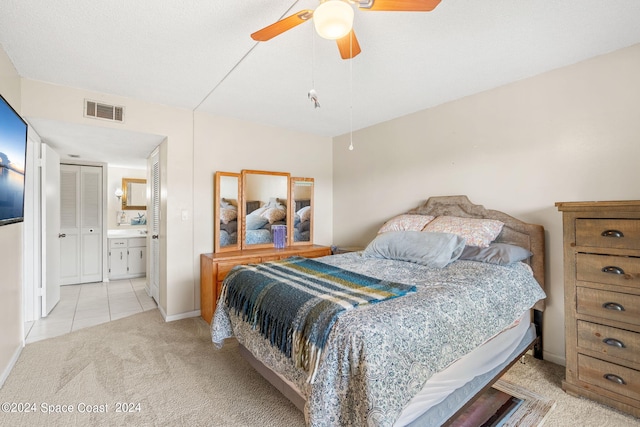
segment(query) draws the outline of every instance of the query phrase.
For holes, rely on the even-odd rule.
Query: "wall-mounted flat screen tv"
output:
[[[27,139],[27,124],[0,94],[0,226],[23,221],[24,215],[25,171]]]

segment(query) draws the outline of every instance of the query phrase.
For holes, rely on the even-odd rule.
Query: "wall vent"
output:
[[[112,121],[123,122],[124,116],[124,107],[105,104],[90,100],[86,99],[85,100],[84,116],[94,118],[108,120]]]

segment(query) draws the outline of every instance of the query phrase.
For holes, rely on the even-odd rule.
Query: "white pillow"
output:
[[[377,234],[392,231],[422,231],[427,224],[434,219],[434,216],[413,214],[400,214],[390,219],[379,229]]]
[[[223,224],[228,224],[229,222],[237,219],[237,209],[223,208],[221,209],[220,210],[220,219]]]
[[[423,232],[433,232],[450,233],[458,235],[464,238],[468,246],[488,247],[491,242],[496,239],[502,230],[504,223],[497,220],[478,218],[466,218],[450,216],[439,216],[432,221],[424,228]]]
[[[271,207],[265,210],[260,216],[263,218],[267,219],[270,223],[272,223],[283,220],[286,216],[286,210],[277,208]]]
[[[301,222],[308,221],[310,220],[311,212],[311,208],[310,206],[306,206],[297,211],[297,215],[301,218],[300,219]]]

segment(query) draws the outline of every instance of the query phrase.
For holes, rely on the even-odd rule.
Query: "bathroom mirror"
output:
[[[147,210],[146,201],[146,179],[128,178],[122,178],[122,210]]]
[[[313,200],[314,178],[308,178],[292,177],[290,180],[291,188],[290,192],[291,196],[290,211],[289,217],[293,219],[290,245],[310,245],[313,241],[313,210],[314,204]]]
[[[221,252],[241,249],[240,228],[240,224],[242,216],[242,203],[240,203],[241,189],[241,175],[238,173],[220,172],[216,172],[214,178],[214,252]]]
[[[242,177],[241,197],[242,205],[242,248],[274,247],[272,226],[277,225],[286,225],[287,236],[290,236],[290,227],[288,202],[289,196],[289,173],[248,170],[242,170]]]

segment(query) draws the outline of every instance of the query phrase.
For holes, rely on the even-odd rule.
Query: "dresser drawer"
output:
[[[581,287],[577,287],[577,312],[581,314],[589,315],[636,325],[640,325],[640,296],[636,295],[607,291]]]
[[[632,362],[640,363],[640,334],[633,332],[603,325],[582,321],[578,321],[577,325],[578,337],[578,347]]]
[[[112,248],[116,248],[127,247],[127,239],[125,238],[112,238],[107,240],[109,240],[109,247]]]
[[[219,262],[217,265],[217,281],[222,281],[226,276],[235,266],[239,265],[257,263],[261,262],[261,257],[252,257],[250,258],[244,258],[241,260],[226,262]]]
[[[293,256],[289,254],[287,255],[280,255],[264,256],[261,258],[261,262],[265,262],[276,261],[290,257],[291,256]]]
[[[583,246],[605,248],[630,249],[640,249],[640,220],[636,219],[576,219],[575,223],[576,231],[576,246]]]
[[[636,400],[640,399],[640,372],[635,370],[580,354],[578,356],[578,376],[581,381],[585,382]]]
[[[580,253],[576,255],[576,275],[577,280],[597,283],[608,284],[640,288],[640,258],[619,256],[586,254]]]

